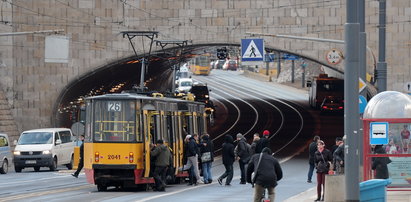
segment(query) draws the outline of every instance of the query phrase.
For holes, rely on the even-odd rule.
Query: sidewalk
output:
[[[285,202],[313,202],[317,197],[316,191],[316,187],[306,190],[306,191],[294,196],[283,201]],[[411,202],[411,191],[387,191],[387,202]],[[345,200],[343,199],[340,201],[342,202]]]

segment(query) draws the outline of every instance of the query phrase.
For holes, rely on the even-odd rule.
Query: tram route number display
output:
[[[115,160],[113,159],[120,160],[121,158],[121,156],[119,155],[108,155],[108,160]]]
[[[113,112],[120,112],[121,110],[121,102],[108,102],[108,111]]]

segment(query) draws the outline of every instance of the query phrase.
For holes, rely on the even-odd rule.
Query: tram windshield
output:
[[[138,133],[138,126],[139,120],[139,116],[136,109],[136,103],[133,101],[125,101],[117,100],[113,101],[105,100],[95,100],[94,105],[94,118],[93,129],[94,127],[93,140],[95,142],[130,142],[141,141],[141,137]]]

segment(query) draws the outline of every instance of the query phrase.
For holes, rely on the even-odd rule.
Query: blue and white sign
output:
[[[265,60],[263,61],[268,62],[274,62],[275,58],[275,54],[271,53],[267,54],[266,52],[265,56]]]
[[[388,135],[389,127],[389,123],[387,122],[374,122],[370,123],[370,143],[371,145],[388,144],[389,140]]]
[[[367,100],[366,99],[363,95],[359,95],[359,110],[360,114],[363,114],[365,110],[367,104]]]
[[[264,43],[263,39],[241,39],[241,48],[242,62],[253,61],[263,61],[264,57]]]
[[[284,57],[281,57],[285,60],[296,60],[300,59],[299,56],[288,54],[284,53],[282,56]]]

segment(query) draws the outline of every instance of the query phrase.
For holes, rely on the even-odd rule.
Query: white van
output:
[[[65,165],[68,169],[72,169],[73,166],[75,139],[72,134],[70,129],[64,128],[45,128],[43,129],[38,129],[25,131],[21,134],[14,151],[14,163],[15,171],[18,172],[27,167],[33,167],[35,171],[39,171],[41,167],[49,167],[52,171],[56,170],[58,165]]]
[[[7,173],[12,161],[12,155],[11,151],[10,144],[7,134],[0,133],[0,174],[5,174]]]
[[[192,87],[193,83],[193,80],[190,78],[180,78],[177,82],[178,87],[177,90],[180,93],[186,93],[190,91]]]

